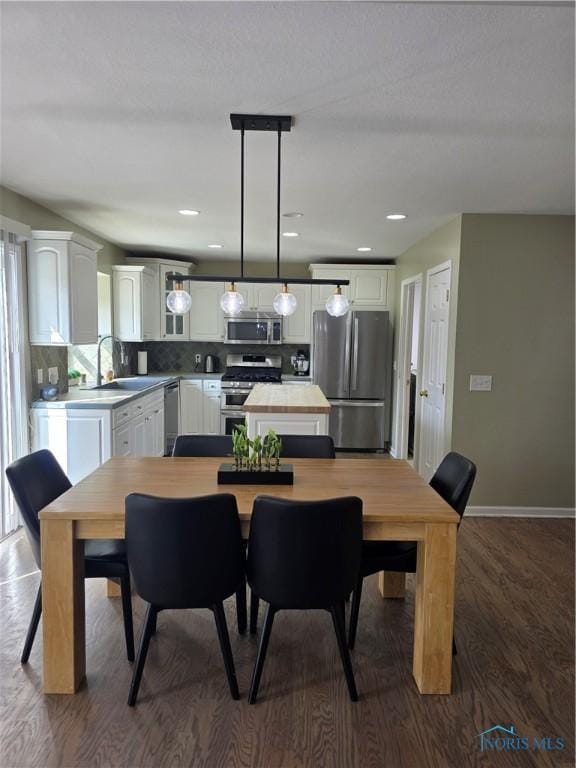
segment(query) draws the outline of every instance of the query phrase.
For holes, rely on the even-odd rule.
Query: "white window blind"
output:
[[[0,231],[0,508],[1,512],[0,527],[0,536],[4,537],[18,526],[18,516],[16,506],[5,477],[5,469],[12,461],[28,452],[28,435],[27,420],[28,404],[26,374],[26,308],[24,250],[22,234],[3,227]]]

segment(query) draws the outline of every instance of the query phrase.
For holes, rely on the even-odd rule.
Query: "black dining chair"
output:
[[[248,579],[252,592],[268,603],[265,620],[250,688],[249,703],[255,704],[270,637],[274,617],[277,612],[284,609],[324,609],[330,611],[351,701],[357,701],[358,697],[349,652],[346,643],[344,601],[356,583],[361,559],[362,535],[362,500],[356,497],[350,497],[316,501],[294,501],[261,495],[255,499],[251,522],[248,553]]]
[[[53,455],[49,450],[43,449],[18,459],[6,468],[6,475],[21,514],[22,521],[38,568],[41,569],[41,550],[39,512],[71,487],[70,481]],[[120,540],[87,540],[84,544],[84,578],[106,578],[120,581],[127,657],[129,661],[134,661],[134,648],[131,594],[131,587],[124,542]],[[41,615],[42,607],[41,584],[38,591],[21,658],[23,664],[27,664]]]
[[[172,457],[224,457],[232,455],[232,437],[228,435],[178,435],[174,444]]]
[[[173,457],[220,457],[224,458],[232,455],[232,437],[228,435],[179,435],[176,439],[173,450]],[[246,587],[245,583],[237,589],[236,597],[237,619],[238,633],[244,634],[247,627],[247,608]]]
[[[282,442],[281,453],[281,458],[308,458],[331,459],[335,458],[335,451],[333,437],[326,435],[287,435],[281,434],[280,438]],[[251,591],[250,620],[250,633],[254,635],[257,631],[257,626],[259,607],[259,601],[257,596]]]
[[[135,705],[151,636],[155,633],[157,615],[161,610],[207,608],[213,611],[231,695],[234,700],[240,698],[223,605],[223,601],[234,593],[245,578],[245,558],[236,500],[232,494],[217,494],[193,498],[161,498],[134,493],[126,497],[126,514],[125,518],[127,555],[136,593],[148,604],[128,699],[128,706]]]
[[[350,649],[354,648],[356,638],[359,612],[362,592],[363,579],[370,575],[384,571],[407,573],[415,573],[417,565],[417,543],[401,541],[364,541],[362,549],[362,562],[358,579],[352,599],[349,628],[348,644]],[[472,489],[476,474],[476,465],[464,456],[455,452],[450,452],[444,458],[430,481],[430,485],[459,515],[461,521]],[[456,645],[453,639],[453,653],[456,654]]]
[[[336,457],[333,438],[328,435],[279,435],[282,442],[281,453],[281,458],[309,458],[332,459]]]

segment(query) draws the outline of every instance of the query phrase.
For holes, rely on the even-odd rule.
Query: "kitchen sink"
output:
[[[165,380],[161,377],[147,377],[145,378],[133,378],[117,379],[101,385],[90,388],[94,390],[140,391],[151,387]]]

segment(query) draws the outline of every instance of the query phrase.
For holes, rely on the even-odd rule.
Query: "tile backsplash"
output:
[[[55,366],[58,370],[58,385],[61,392],[68,392],[68,348],[65,346],[52,346],[30,345],[30,357],[32,398],[38,400],[40,389],[48,384],[48,369]],[[43,384],[38,384],[37,379],[37,373],[38,369],[42,369],[43,373]]]
[[[226,365],[226,354],[264,354],[281,356],[283,374],[294,373],[289,358],[301,349],[309,358],[310,346],[305,344],[272,346],[258,345],[229,345],[213,342],[161,342],[123,343],[129,361],[125,367],[121,367],[119,350],[117,344],[112,357],[110,342],[106,341],[102,346],[102,375],[111,369],[118,375],[133,375],[137,373],[137,351],[148,351],[148,373],[179,372],[186,373],[203,372],[205,356],[210,353],[219,359],[219,371],[223,372]],[[87,375],[87,383],[94,383],[96,378],[96,366],[97,344],[72,346],[52,346],[30,345],[32,399],[38,399],[40,388],[48,383],[48,368],[55,366],[58,370],[58,384],[62,393],[68,392],[68,370],[73,368]],[[44,384],[37,384],[37,369],[43,369]],[[198,366],[195,362],[195,355],[200,353],[202,361]]]
[[[223,372],[226,365],[226,354],[255,354],[280,355],[282,359],[282,372],[291,374],[293,370],[289,358],[300,350],[309,357],[310,347],[304,344],[292,345],[285,344],[276,346],[256,345],[230,345],[214,342],[159,342],[129,343],[125,344],[129,355],[131,373],[137,373],[137,351],[148,351],[148,373],[173,371],[177,372],[192,372],[204,370],[204,360],[207,353],[216,356],[219,360],[219,371]],[[200,354],[202,358],[202,364],[196,365],[195,360],[195,354]]]

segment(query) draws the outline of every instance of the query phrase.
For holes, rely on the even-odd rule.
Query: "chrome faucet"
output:
[[[112,339],[112,358],[114,355],[114,342],[119,342],[121,353],[121,365],[123,365],[125,361],[125,350],[123,342],[117,337],[111,334],[100,337],[97,347],[97,359],[96,382],[96,386],[100,386],[102,377],[101,370],[101,346],[104,341],[108,339]],[[114,372],[115,376],[116,378],[116,372]]]

